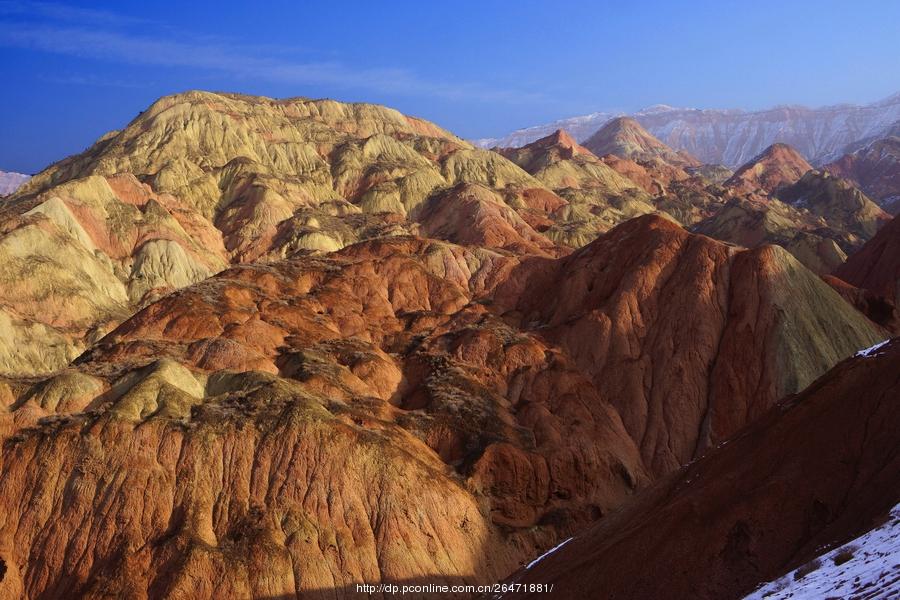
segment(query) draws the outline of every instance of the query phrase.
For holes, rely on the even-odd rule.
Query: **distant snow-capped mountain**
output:
[[[30,176],[18,173],[0,171],[0,196],[11,194],[15,191],[30,178]]]
[[[630,115],[657,138],[676,149],[685,150],[705,163],[719,163],[734,167],[744,164],[772,144],[778,142],[789,144],[814,164],[821,164],[839,158],[851,144],[860,140],[879,136],[900,120],[900,93],[866,106],[845,104],[819,108],[796,106],[781,106],[759,111],[677,108],[664,105],[656,105]],[[607,122],[622,114],[598,112],[515,131],[505,137],[477,140],[477,144],[483,147],[502,146],[522,146],[561,128],[567,130],[580,142],[584,142]]]

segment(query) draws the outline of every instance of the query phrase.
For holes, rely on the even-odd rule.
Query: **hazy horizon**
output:
[[[630,7],[575,3],[562,8],[539,3],[437,6],[398,2],[387,8],[359,4],[308,8],[285,2],[249,7],[208,3],[123,6],[110,2],[92,4],[0,1],[0,42],[6,92],[0,99],[0,127],[4,133],[0,156],[0,169],[31,173],[85,148],[105,132],[120,128],[160,96],[194,88],[279,97],[305,96],[378,103],[433,121],[465,138],[496,137],[516,129],[594,112],[633,112],[655,104],[697,108],[759,110],[780,105],[822,106],[873,103],[900,92],[900,39],[889,30],[900,20],[900,4],[874,2],[849,5],[837,2],[759,3],[749,8],[738,3],[692,2],[675,6],[660,2]]]

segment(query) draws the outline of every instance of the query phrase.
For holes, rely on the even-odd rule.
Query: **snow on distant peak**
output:
[[[643,109],[638,112],[638,114],[648,114],[661,113],[679,110],[693,110],[691,109],[681,109],[664,104],[654,104]]]
[[[765,584],[746,597],[745,600],[817,600],[825,598],[864,598],[868,600],[888,600],[900,597],[900,503],[892,509],[888,519],[885,523],[849,543],[837,548],[772,582]]]
[[[868,348],[859,351],[853,356],[866,358],[871,357],[878,356],[878,351],[883,347],[887,345],[891,340],[887,339],[872,346]]]
[[[0,196],[11,194],[14,192],[30,178],[30,176],[20,173],[0,171]]]

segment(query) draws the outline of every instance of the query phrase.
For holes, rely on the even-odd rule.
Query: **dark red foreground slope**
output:
[[[900,340],[895,340],[864,357],[846,359],[800,394],[787,398],[735,438],[657,484],[631,504],[513,578],[519,583],[554,583],[553,597],[635,599],[735,599],[821,553],[822,546],[844,542],[873,527],[900,498]]]

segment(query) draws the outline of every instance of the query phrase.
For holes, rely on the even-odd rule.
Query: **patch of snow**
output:
[[[859,351],[853,356],[866,358],[871,357],[878,356],[878,350],[888,344],[892,340],[888,339],[867,348]]]
[[[537,558],[532,561],[526,566],[526,570],[531,568],[539,562],[545,558],[558,550],[573,539],[575,537],[570,537],[549,550]]]
[[[864,598],[868,600],[888,600],[900,597],[900,503],[892,509],[887,522],[851,542],[829,552],[776,580],[763,585],[745,598],[745,600],[798,600],[832,598]]]

